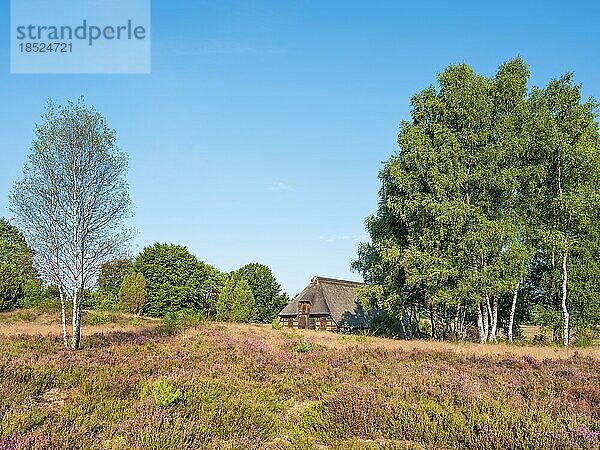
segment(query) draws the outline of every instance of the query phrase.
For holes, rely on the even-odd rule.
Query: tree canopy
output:
[[[421,313],[430,319],[432,336],[442,339],[454,336],[466,337],[469,324],[476,324],[480,341],[495,340],[501,323],[512,326],[518,297],[527,291],[529,300],[542,297],[552,308],[563,310],[565,344],[569,343],[568,308],[575,310],[581,298],[567,292],[567,284],[592,294],[597,274],[592,275],[598,252],[599,189],[594,181],[598,179],[600,154],[594,101],[582,102],[579,88],[569,74],[553,81],[545,88],[526,89],[530,71],[523,60],[516,58],[501,65],[494,77],[479,76],[466,64],[451,66],[438,76],[439,87],[431,86],[412,98],[412,120],[401,123],[398,139],[400,150],[385,163],[380,175],[382,184],[378,212],[365,221],[372,242],[359,245],[359,259],[352,265],[362,273],[368,285],[362,292],[365,301],[380,306],[407,320],[407,336],[417,329]],[[586,267],[588,274],[568,281],[564,261],[568,261],[574,276],[578,266]],[[560,284],[542,281],[559,271]]]
[[[146,281],[147,298],[143,309],[143,313],[150,316],[161,316],[168,312],[189,308],[200,310],[209,316],[214,314],[216,298],[223,283],[223,275],[215,268],[198,260],[184,247],[177,245],[157,243],[144,249],[135,259],[133,270],[142,274]]]
[[[276,317],[279,312],[288,302],[288,298],[286,294],[281,291],[281,287],[269,267],[265,265],[257,263],[250,263],[235,271],[235,273],[241,275],[247,282],[252,292],[256,305],[256,314],[255,321],[262,323],[269,323]]]
[[[12,225],[4,218],[0,218],[0,310],[16,307],[23,299],[25,295],[25,286],[28,280],[33,280],[37,278],[37,273],[33,264],[33,253],[27,244],[23,235],[16,227]]]

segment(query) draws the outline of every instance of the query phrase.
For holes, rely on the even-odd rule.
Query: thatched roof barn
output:
[[[372,314],[367,313],[358,299],[357,290],[363,283],[315,276],[307,287],[290,302],[279,314],[280,323],[289,328],[316,329],[334,331],[341,329],[364,329],[369,327]]]

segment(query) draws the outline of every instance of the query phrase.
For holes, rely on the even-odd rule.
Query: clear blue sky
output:
[[[500,63],[519,54],[532,66],[532,84],[542,84],[566,71],[573,71],[586,96],[600,97],[599,10],[595,2],[538,2],[259,1],[152,1],[152,73],[148,75],[10,75],[9,34],[9,1],[3,0],[0,9],[0,84],[0,215],[7,215],[8,194],[26,159],[33,136],[32,130],[50,96],[60,102],[82,96],[107,117],[111,126],[118,131],[119,145],[130,155],[130,188],[135,207],[132,223],[138,233],[131,246],[131,256],[157,241],[184,245],[200,259],[228,272],[254,260],[269,265],[286,291],[293,296],[315,275],[359,279],[349,268],[359,240],[365,239],[364,218],[377,208],[380,164],[395,151],[398,122],[409,117],[411,95],[435,81],[435,74],[451,63],[467,62],[480,72],[491,75]]]

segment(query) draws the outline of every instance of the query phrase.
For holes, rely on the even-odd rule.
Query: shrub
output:
[[[273,329],[277,330],[281,330],[283,329],[283,325],[280,323],[279,319],[275,318],[274,320],[273,318],[271,325]]]
[[[25,282],[23,287],[24,295],[21,301],[19,302],[21,307],[29,308],[38,306],[45,302],[44,291],[41,282],[38,280],[29,280]]]
[[[185,310],[169,312],[163,317],[163,322],[157,329],[157,333],[165,335],[173,335],[187,328],[196,328],[204,322],[205,318],[201,312],[188,309]]]
[[[302,341],[298,341],[294,347],[294,351],[298,353],[308,353],[312,351],[314,346],[310,343],[300,340]]]
[[[151,396],[157,406],[165,408],[176,404],[182,396],[182,391],[173,384],[169,382],[164,378],[150,386],[145,386],[142,390],[141,395],[142,399]]]
[[[0,263],[0,311],[16,308],[23,297],[23,279],[18,270],[7,264]]]
[[[109,323],[116,323],[119,318],[117,314],[107,311],[90,310],[85,312],[83,322],[86,325],[103,325]]]

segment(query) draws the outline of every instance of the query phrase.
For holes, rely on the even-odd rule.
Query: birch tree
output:
[[[550,270],[558,274],[560,285],[557,292],[548,292],[548,296],[556,296],[563,318],[563,345],[568,346],[570,342],[571,303],[576,299],[571,299],[569,294],[571,266],[587,259],[591,265],[597,252],[597,239],[600,214],[600,193],[598,187],[600,176],[600,139],[596,121],[596,103],[592,100],[584,102],[581,97],[581,86],[574,84],[570,73],[550,82],[546,88],[534,90],[531,100],[537,112],[535,125],[536,129],[535,156],[542,170],[538,183],[538,197],[536,202],[538,246]]]
[[[412,120],[401,123],[398,139],[400,150],[385,164],[380,176],[382,181],[381,198],[378,213],[366,221],[373,243],[361,245],[355,268],[362,272],[366,280],[380,284],[364,289],[365,295],[377,300],[380,305],[396,305],[407,311],[416,302],[429,313],[433,338],[443,339],[451,335],[465,337],[465,317],[475,317],[481,342],[496,341],[499,321],[499,297],[514,290],[517,283],[506,251],[519,243],[518,228],[511,215],[517,190],[515,152],[519,148],[522,116],[526,114],[526,85],[529,72],[523,60],[516,59],[501,65],[495,77],[489,78],[476,74],[466,65],[451,66],[438,76],[439,88],[429,87],[412,98]]]
[[[117,149],[115,133],[97,111],[80,100],[60,107],[50,102],[41,124],[36,126],[34,143],[22,177],[15,185],[10,195],[11,209],[34,250],[36,266],[45,281],[58,286],[61,304],[61,320],[64,345],[76,349],[80,347],[82,314],[85,303],[85,291],[94,286],[102,263],[121,255],[130,234],[124,225],[130,206],[126,180],[127,156]],[[67,322],[67,308],[70,304],[70,343]]]

